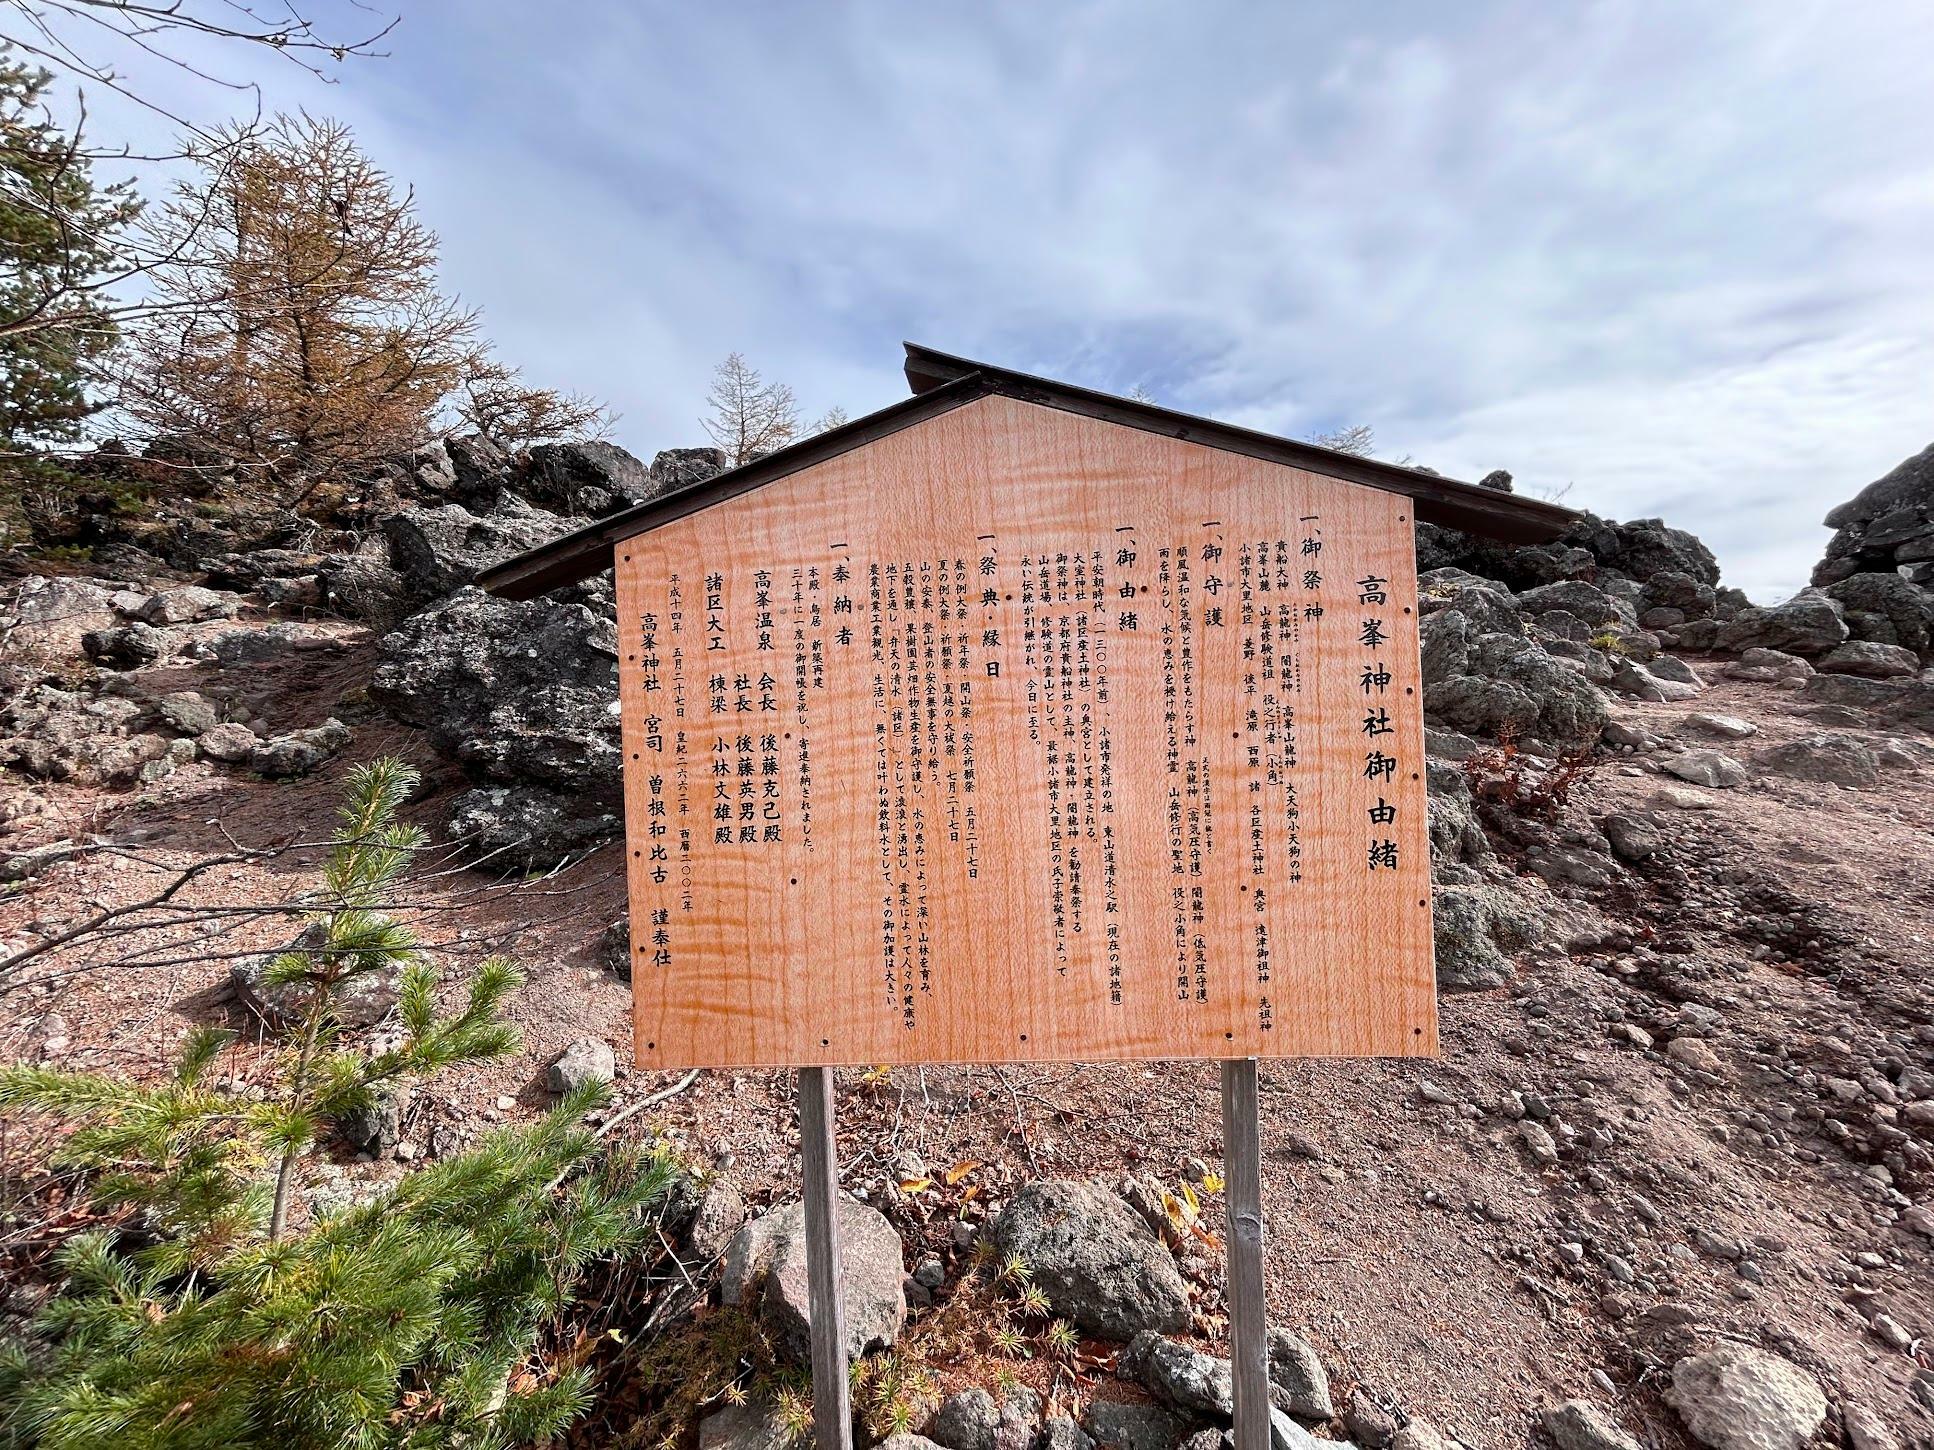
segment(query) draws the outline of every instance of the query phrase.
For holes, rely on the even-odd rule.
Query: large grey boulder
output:
[[[1714,645],[1719,651],[1740,652],[1754,647],[1776,650],[1809,658],[1826,654],[1849,637],[1839,603],[1823,593],[1808,591],[1772,608],[1744,608],[1720,628]]]
[[[1822,672],[1848,674],[1880,679],[1905,677],[1918,673],[1920,658],[1912,651],[1902,646],[1867,640],[1847,640],[1819,658],[1816,667]]]
[[[571,520],[531,506],[508,494],[489,513],[477,514],[455,503],[435,508],[410,508],[380,521],[389,549],[390,563],[401,580],[403,590],[414,602],[436,600],[470,583],[479,572],[571,531]]]
[[[1285,1328],[1274,1326],[1268,1330],[1268,1367],[1271,1400],[1276,1407],[1300,1419],[1318,1422],[1329,1420],[1335,1413],[1327,1373],[1314,1347],[1305,1340]]]
[[[1708,1352],[1683,1358],[1675,1364],[1665,1398],[1678,1413],[1693,1437],[1716,1450],[1803,1450],[1824,1421],[1827,1409],[1826,1397],[1812,1376],[1790,1361],[1746,1344],[1728,1343]]]
[[[1842,735],[1818,734],[1773,746],[1760,753],[1757,759],[1763,769],[1791,778],[1854,787],[1872,787],[1880,782],[1880,764],[1875,752],[1857,738]]]
[[[1516,599],[1520,611],[1527,614],[1541,615],[1554,610],[1562,610],[1589,625],[1599,625],[1617,621],[1622,617],[1611,598],[1598,588],[1582,580],[1565,580],[1537,587],[1521,593]]]
[[[1457,569],[1440,569],[1419,577],[1419,612],[1424,618],[1443,610],[1456,610],[1471,621],[1473,632],[1523,635],[1524,627],[1516,602],[1509,589],[1494,580],[1480,578]]]
[[[1027,1184],[1006,1204],[994,1230],[1001,1251],[1022,1256],[1057,1312],[1090,1334],[1127,1341],[1145,1329],[1172,1333],[1186,1328],[1192,1315],[1187,1289],[1170,1251],[1124,1201],[1100,1183],[1048,1179]]]
[[[1477,816],[1468,776],[1455,762],[1430,758],[1426,761],[1427,803],[1430,846],[1433,863],[1481,862],[1493,854],[1489,841]]]
[[[408,620],[382,642],[382,660],[369,686],[372,697],[403,722],[425,730],[436,748],[487,780],[515,786],[537,785],[614,810],[621,799],[622,773],[616,713],[618,640],[615,621],[580,604],[504,601],[467,588]]]
[[[1715,555],[1689,531],[1666,526],[1661,519],[1639,519],[1616,524],[1587,518],[1582,525],[1571,528],[1560,542],[1579,542],[1596,556],[1601,566],[1637,581],[1646,581],[1663,572],[1682,574],[1708,586],[1718,586],[1719,568]]]
[[[1427,686],[1467,673],[1469,651],[1475,632],[1468,617],[1459,609],[1445,609],[1424,615],[1419,624],[1422,681]]]
[[[1433,922],[1436,970],[1439,988],[1447,992],[1486,990],[1507,984],[1515,976],[1507,953],[1534,942],[1545,929],[1537,916],[1500,888],[1482,885],[1440,885],[1433,889]]]
[[[1643,582],[1641,600],[1647,609],[1674,609],[1687,619],[1703,618],[1712,615],[1716,597],[1713,586],[1685,573],[1674,570],[1662,570]]]
[[[448,495],[460,503],[478,507],[490,507],[503,498],[511,473],[511,459],[500,446],[480,433],[445,438],[442,446],[449,463]],[[429,476],[440,482],[443,472],[433,467]]]
[[[797,1201],[776,1208],[743,1227],[726,1248],[720,1279],[721,1299],[726,1304],[756,1310],[778,1346],[800,1364],[809,1362],[811,1330],[804,1209]],[[842,1195],[836,1201],[845,1329],[845,1348],[849,1361],[873,1349],[888,1347],[896,1341],[905,1320],[905,1270],[899,1236],[879,1211]]]
[[[529,449],[529,463],[522,488],[532,503],[563,515],[599,517],[648,500],[665,491],[666,485],[655,482],[645,464],[620,446],[601,440],[539,444]]]

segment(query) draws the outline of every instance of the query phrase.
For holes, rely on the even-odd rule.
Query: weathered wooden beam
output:
[[[840,1256],[837,1204],[837,1152],[835,1143],[832,1069],[817,1066],[798,1069],[798,1090],[803,1173],[803,1195],[807,1240],[814,1425],[817,1450],[851,1450],[851,1417],[843,1305],[839,1276]]]
[[[1264,1227],[1261,1207],[1258,1072],[1256,1059],[1226,1060],[1222,1066],[1222,1120],[1226,1176],[1225,1193],[1228,1234],[1227,1286],[1231,1328],[1231,1359],[1234,1394],[1234,1450],[1270,1450],[1270,1411],[1264,1268]]]

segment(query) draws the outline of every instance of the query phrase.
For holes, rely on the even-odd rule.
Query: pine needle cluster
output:
[[[484,1450],[549,1438],[584,1411],[590,1394],[585,1371],[547,1366],[538,1348],[593,1263],[643,1246],[678,1171],[667,1157],[605,1147],[581,1122],[604,1094],[597,1085],[567,1096],[537,1124],[494,1132],[471,1151],[412,1172],[368,1203],[324,1214],[291,1233],[292,1185],[330,1126],[393,1081],[513,1051],[518,1037],[497,1011],[519,977],[501,958],[482,963],[457,1011],[438,1013],[436,972],[420,959],[408,928],[382,912],[381,901],[407,870],[422,838],[395,818],[416,785],[408,766],[381,760],[354,773],[316,912],[298,947],[274,961],[266,978],[306,1004],[265,1090],[225,1086],[213,1076],[230,1034],[207,1029],[191,1034],[172,1079],[154,1086],[27,1066],[0,1069],[0,1110],[45,1111],[72,1125],[59,1162],[85,1171],[96,1204],[125,1211],[117,1228],[74,1237],[60,1255],[66,1283],[35,1320],[28,1341],[0,1347],[0,1446],[76,1450],[80,1447],[461,1447]],[[401,1041],[371,1052],[348,1039],[334,1009],[339,994],[366,974],[401,969]]]

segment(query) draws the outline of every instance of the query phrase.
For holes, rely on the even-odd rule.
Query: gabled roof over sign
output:
[[[1412,498],[1417,519],[1516,544],[1544,543],[1561,533],[1580,515],[1559,505],[1450,480],[1432,473],[1360,457],[988,365],[907,343],[905,369],[913,397],[715,476],[624,510],[483,571],[475,582],[491,594],[526,600],[609,569],[616,543],[782,479],[988,395],[997,394],[1268,461]]]

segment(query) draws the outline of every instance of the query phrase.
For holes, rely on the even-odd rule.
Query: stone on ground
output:
[[[725,1251],[720,1283],[722,1302],[756,1310],[780,1348],[801,1364],[810,1360],[810,1311],[807,1274],[806,1234],[803,1203],[795,1201],[774,1209],[742,1228]],[[841,1195],[837,1200],[841,1281],[844,1300],[846,1353],[850,1361],[871,1349],[889,1347],[896,1340],[905,1321],[904,1266],[899,1235],[877,1210]]]
[[[1640,1450],[1639,1442],[1619,1426],[1600,1408],[1588,1401],[1573,1399],[1546,1408],[1542,1418],[1544,1428],[1561,1450]]]
[[[274,1030],[285,1031],[305,1020],[316,989],[313,984],[301,981],[274,983],[267,980],[268,970],[278,953],[264,953],[237,959],[230,968],[231,983],[240,1001]],[[338,986],[333,993],[333,1009],[336,1020],[349,1027],[370,1026],[388,1014],[400,997],[402,967],[391,966],[357,974]],[[319,924],[307,928],[290,944],[289,951],[311,951],[325,943],[324,928]]]
[[[1332,1418],[1335,1413],[1327,1373],[1315,1349],[1305,1340],[1285,1328],[1271,1327],[1268,1332],[1269,1375],[1271,1400],[1278,1408],[1301,1419],[1320,1422]]]
[[[166,723],[184,735],[195,737],[203,735],[219,722],[215,707],[195,691],[180,691],[165,695],[156,702],[156,711]]]
[[[698,1435],[699,1450],[796,1450],[792,1430],[775,1405],[762,1399],[755,1399],[741,1405],[727,1405],[700,1421]]]
[[[1233,1381],[1229,1360],[1213,1357],[1150,1330],[1138,1333],[1119,1357],[1118,1372],[1142,1385],[1161,1400],[1184,1411],[1195,1411],[1227,1418],[1233,1416]]]
[[[1665,1397],[1695,1438],[1717,1450],[1802,1450],[1826,1418],[1827,1400],[1814,1378],[1792,1362],[1749,1345],[1729,1343],[1708,1352],[1683,1358],[1675,1364]]]
[[[572,1041],[548,1067],[547,1084],[553,1092],[569,1092],[590,1083],[609,1083],[615,1076],[615,1054],[609,1043],[597,1038],[585,1037]]]
[[[1826,654],[1850,636],[1838,602],[1822,594],[1805,592],[1773,608],[1749,607],[1741,610],[1719,630],[1715,646],[1722,651],[1740,652],[1759,647],[1811,658]]]
[[[1105,1450],[1173,1450],[1189,1431],[1189,1422],[1170,1411],[1152,1404],[1111,1401],[1090,1401],[1083,1411],[1080,1426]]]
[[[929,1437],[947,1450],[994,1450],[995,1433],[1000,1421],[1000,1411],[992,1395],[984,1388],[973,1386],[950,1396],[940,1406],[928,1428]]]
[[[1715,789],[1732,788],[1744,783],[1748,777],[1746,769],[1740,762],[1718,751],[1702,749],[1688,751],[1660,762],[1661,768],[1673,776],[1693,784]]]
[[[1894,678],[1914,675],[1919,671],[1920,661],[1916,652],[1894,644],[1863,640],[1850,640],[1836,647],[1818,660],[1817,667],[1822,672],[1849,674],[1873,678]]]
[[[332,717],[321,726],[287,733],[258,744],[250,755],[250,767],[259,774],[274,779],[291,779],[308,775],[339,753],[351,740],[351,731]]]
[[[1742,740],[1755,735],[1758,730],[1757,726],[1739,717],[1699,712],[1688,715],[1683,723],[1687,728],[1729,740]]]
[[[223,722],[215,725],[198,735],[197,742],[202,753],[213,759],[228,763],[238,763],[250,760],[261,742],[247,726],[236,722]]]
[[[996,1240],[1003,1253],[1021,1255],[1057,1312],[1090,1334],[1125,1342],[1143,1330],[1176,1332],[1186,1328],[1192,1315],[1187,1289],[1170,1251],[1127,1204],[1101,1184],[1068,1180],[1049,1180],[1027,1184],[1009,1202],[996,1224]]]
[[[232,617],[239,611],[240,601],[236,596],[197,586],[185,586],[154,593],[142,606],[139,617],[150,625],[166,625],[198,622],[210,619]]]
[[[1774,746],[1760,753],[1756,762],[1765,770],[1795,779],[1846,786],[1866,787],[1878,784],[1881,776],[1878,758],[1864,742],[1849,736],[1820,734]]]

